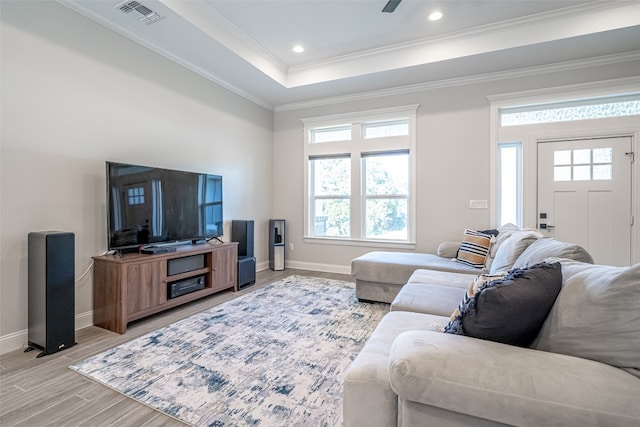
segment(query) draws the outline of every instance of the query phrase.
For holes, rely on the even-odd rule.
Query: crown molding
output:
[[[615,86],[622,91],[628,91],[631,93],[636,93],[640,91],[640,76],[629,77],[590,82],[558,86],[539,89],[499,94],[487,96],[488,100],[493,103],[501,103],[515,99],[531,98],[556,94],[561,91],[565,93],[572,92],[591,91],[608,88]]]
[[[347,95],[279,105],[274,107],[275,112],[289,111],[368,99],[411,93],[448,87],[475,84],[511,78],[518,78],[550,73],[575,70],[597,66],[640,60],[640,50],[629,53],[602,56],[586,59],[562,62],[550,65],[523,68],[506,71],[434,81],[379,90],[370,91]]]
[[[274,106],[266,101],[251,94],[230,83],[216,75],[192,63],[164,48],[158,44],[149,40],[141,34],[130,30],[95,12],[72,0],[54,0],[58,3],[127,38],[188,69],[227,90],[257,105],[269,110],[273,110]]]
[[[180,0],[156,0],[167,6],[175,13],[215,41],[255,67],[281,85],[285,85],[288,73],[288,66],[277,58],[257,41],[246,34],[221,14],[207,2],[196,2]]]

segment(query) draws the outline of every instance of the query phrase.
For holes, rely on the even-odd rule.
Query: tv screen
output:
[[[167,243],[206,239],[223,236],[223,213],[222,176],[113,162],[107,162],[107,196],[108,248],[114,250]]]

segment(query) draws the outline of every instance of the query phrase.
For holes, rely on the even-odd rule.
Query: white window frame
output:
[[[301,119],[304,127],[304,242],[311,243],[414,249],[416,237],[416,114],[419,104]],[[408,237],[406,241],[394,241],[365,238],[364,188],[361,156],[366,153],[399,151],[400,150],[409,150],[409,188],[407,220]],[[327,157],[347,154],[351,159],[351,192],[350,237],[330,237],[314,235],[314,218],[312,218],[312,196],[309,158]],[[409,136],[373,138],[365,140],[362,134],[362,124],[399,120],[408,118],[409,126]],[[351,140],[317,143],[311,141],[311,129],[343,125],[352,125]]]

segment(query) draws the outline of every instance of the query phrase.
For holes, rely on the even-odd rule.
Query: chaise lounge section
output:
[[[453,281],[455,287],[468,282],[468,278],[487,272],[510,267],[529,244],[544,236],[536,230],[519,228],[512,224],[507,224],[497,229],[485,231],[491,239],[485,239],[483,243],[477,240],[476,232],[465,229],[463,242],[445,242],[441,243],[436,254],[375,251],[363,255],[351,261],[351,273],[356,283],[356,296],[361,300],[391,303],[416,270],[425,270],[431,272],[458,273],[454,275],[442,275],[433,279],[445,284]],[[459,252],[463,245],[470,245],[470,251],[478,251],[478,244],[486,245],[486,257],[482,258],[482,263],[470,263],[469,258],[460,256]],[[473,258],[478,255],[467,251]]]
[[[480,269],[451,261],[451,259],[433,254],[375,251],[363,255],[353,260],[351,264],[351,272],[356,281],[356,296],[359,300],[391,303],[402,287],[406,284],[413,273],[419,269],[429,269],[433,271],[455,272],[472,277],[481,273]]]

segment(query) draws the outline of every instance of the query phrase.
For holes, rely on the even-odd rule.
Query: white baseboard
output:
[[[9,352],[23,348],[26,348],[27,344],[28,330],[24,330],[16,332],[0,337],[0,354],[4,354]]]
[[[90,326],[93,326],[93,312],[92,310],[87,312],[76,315],[75,322],[75,329],[76,331]]]
[[[330,273],[346,274],[351,275],[350,265],[348,266],[314,263],[306,262],[294,261],[286,260],[286,268],[307,270]],[[267,261],[257,264],[257,271],[261,271],[266,270],[270,267]]]
[[[348,266],[328,264],[312,263],[307,262],[291,261],[286,261],[287,268],[308,270],[331,273],[346,274],[350,275],[351,273],[350,265]]]
[[[0,337],[0,354],[4,354],[13,351],[26,348],[28,345],[28,330],[23,330]],[[93,325],[93,311],[89,311],[87,312],[76,315],[75,320],[75,329],[76,331]]]

